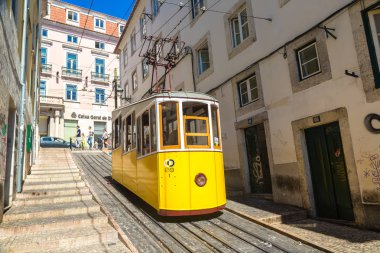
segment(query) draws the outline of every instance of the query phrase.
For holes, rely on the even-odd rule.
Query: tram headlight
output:
[[[197,174],[195,178],[195,183],[198,185],[196,186],[203,187],[207,182],[207,177],[202,173],[198,173],[200,174]]]

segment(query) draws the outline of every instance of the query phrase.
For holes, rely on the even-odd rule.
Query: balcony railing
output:
[[[62,68],[62,75],[63,77],[80,78],[81,80],[82,76],[82,70],[80,69],[74,69],[63,67]]]
[[[92,81],[95,81],[108,83],[109,81],[109,74],[104,74],[95,72],[91,72],[91,75]]]
[[[40,103],[43,104],[61,105],[63,105],[63,98],[61,97],[44,96],[40,96]]]
[[[48,74],[51,74],[52,72],[52,64],[43,64],[41,65],[42,73]]]

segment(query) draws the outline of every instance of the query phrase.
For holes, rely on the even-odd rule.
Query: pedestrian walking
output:
[[[76,142],[76,148],[79,148],[81,141],[81,130],[79,124],[77,127]]]
[[[102,134],[103,144],[104,148],[108,148],[108,137],[109,137],[106,127],[104,130],[103,136]]]
[[[86,146],[86,142],[85,135],[86,134],[82,133],[81,142],[81,149],[84,150]]]
[[[90,125],[89,130],[89,132],[87,142],[89,146],[89,149],[92,150],[93,143],[94,133],[93,131],[92,133],[91,127]]]

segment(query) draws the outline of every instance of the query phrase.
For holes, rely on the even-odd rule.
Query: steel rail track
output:
[[[76,153],[73,158],[80,163],[79,167],[92,174],[92,178],[98,181],[117,201],[114,201],[123,207],[143,229],[147,233],[156,241],[156,244],[161,246],[163,251],[168,252],[206,252],[205,250],[213,252],[304,252],[305,248],[301,249],[297,248],[296,240],[288,239],[288,241],[293,241],[294,249],[290,250],[285,247],[287,243],[283,236],[272,231],[272,232],[265,235],[271,237],[269,234],[277,234],[271,238],[265,238],[254,231],[242,227],[241,224],[237,224],[236,221],[244,221],[257,227],[258,225],[249,220],[235,214],[225,209],[222,215],[212,218],[207,221],[195,221],[179,222],[172,225],[158,221],[143,208],[135,206],[136,210],[131,210],[131,207],[124,203],[126,199],[132,206],[133,204],[119,190],[123,188],[121,185],[117,184],[113,191],[109,187],[103,186],[107,183],[105,178],[110,177],[112,170],[112,160],[104,154]],[[202,251],[193,246],[199,241],[203,247]],[[270,230],[263,227],[259,227],[258,231],[264,232]],[[233,242],[229,241],[228,238],[235,238],[235,248]],[[181,235],[174,228],[182,228]],[[166,235],[167,239],[163,241],[162,232]],[[149,221],[150,225],[145,222],[141,220]],[[186,234],[192,236],[186,238]],[[233,216],[233,220],[228,218]],[[90,166],[92,169],[85,167]],[[280,243],[276,242],[276,238]]]

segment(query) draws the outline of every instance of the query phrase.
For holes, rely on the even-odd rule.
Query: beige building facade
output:
[[[40,103],[41,107],[40,122],[40,136],[47,136],[63,138],[68,141],[71,137],[75,137],[78,125],[85,135],[89,135],[89,126],[94,131],[96,139],[101,138],[104,128],[111,132],[111,113],[114,107],[113,80],[118,79],[119,71],[119,56],[113,53],[115,47],[126,21],[124,20],[59,1],[51,0],[48,3],[48,14],[43,18],[42,27],[41,59],[42,63],[40,89],[41,96]]]
[[[120,56],[121,84],[125,91],[125,103],[137,101],[148,94],[152,80],[155,85],[164,81],[164,69],[158,67],[158,74],[152,78],[152,66],[147,67],[140,53],[145,53],[144,35],[165,38],[178,38],[187,45],[174,69],[169,72],[170,78],[166,77],[166,89],[171,79],[172,90],[193,90],[214,95],[220,101],[223,146],[227,189],[230,195],[247,193],[307,209],[310,216],[354,222],[357,226],[380,229],[379,215],[380,207],[380,110],[379,38],[380,24],[380,1],[320,0],[316,1],[292,0],[267,1],[251,0],[229,1],[207,0],[191,0],[185,4],[174,2],[161,4],[155,0],[142,0],[137,2],[116,49]],[[170,51],[170,44],[157,49],[165,56]]]

